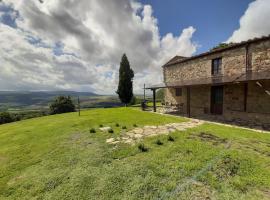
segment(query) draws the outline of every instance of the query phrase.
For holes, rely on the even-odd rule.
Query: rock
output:
[[[146,126],[143,128],[148,129],[156,129],[158,127],[156,126]]]
[[[110,130],[112,128],[110,127],[103,127],[98,129],[102,130],[100,131],[106,132]]]
[[[110,143],[114,142],[114,138],[110,138],[106,140],[106,143]]]
[[[169,128],[168,131],[171,132],[175,132],[177,130],[173,128]]]
[[[144,136],[140,134],[136,134],[135,133],[134,138],[138,139],[143,137]]]
[[[179,131],[185,131],[186,129],[182,127],[177,127],[175,128]]]
[[[131,139],[127,139],[129,140],[125,140],[124,143],[129,144],[133,143],[133,140]]]
[[[145,130],[144,131],[144,135],[151,135],[156,133],[158,131],[151,129],[147,129]]]
[[[157,132],[157,134],[168,134],[169,132],[169,130],[167,129],[159,129]]]
[[[136,128],[132,131],[137,134],[142,134],[144,131],[144,129],[140,128]]]
[[[130,137],[134,137],[134,133],[131,131],[129,132],[127,132],[126,135]]]

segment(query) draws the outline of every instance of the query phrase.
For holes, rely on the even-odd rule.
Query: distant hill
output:
[[[40,91],[36,92],[24,91],[0,91],[0,111],[2,110],[6,110],[12,108],[30,107],[34,109],[37,108],[43,107],[47,107],[51,100],[60,95],[70,96],[74,98],[74,99],[78,97],[79,96],[83,99],[95,97],[99,97],[100,96],[96,94],[91,92],[86,92],[64,91]]]

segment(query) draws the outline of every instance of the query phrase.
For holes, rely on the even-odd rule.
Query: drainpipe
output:
[[[246,73],[247,73],[251,71],[252,69],[251,63],[250,48],[250,44],[247,44],[245,48],[246,50],[246,57],[245,55],[246,59],[246,71],[245,69]]]
[[[252,70],[251,62],[250,49],[250,44],[248,43],[245,48],[246,48],[246,68],[245,70],[246,74],[246,78],[247,78],[252,74],[250,73]],[[248,91],[248,82],[245,82],[244,85],[244,112],[247,112],[247,107]]]
[[[188,87],[186,88],[187,92],[187,115],[190,119],[191,116],[190,107],[190,87]]]

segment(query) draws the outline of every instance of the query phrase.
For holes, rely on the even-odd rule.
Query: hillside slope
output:
[[[134,126],[155,125],[186,121],[185,119],[160,115],[141,111],[130,108],[116,108],[114,109],[99,109],[83,111],[81,117],[74,113],[38,118],[0,126],[0,199],[158,199],[184,199],[192,197],[206,199],[268,199],[270,188],[270,135],[236,128],[225,127],[220,125],[206,124],[186,131],[171,133],[175,141],[168,141],[165,135],[148,138],[142,141],[149,150],[143,153],[138,150],[138,145],[130,145],[124,144],[110,145],[105,142],[107,138],[118,137],[125,129],[121,128],[125,125],[129,131]],[[98,130],[100,125],[113,127],[114,133],[102,132]],[[157,138],[162,141],[163,145],[156,145]],[[89,133],[90,128],[95,128],[96,133]]]

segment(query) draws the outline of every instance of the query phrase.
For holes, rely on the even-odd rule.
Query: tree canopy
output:
[[[57,114],[70,112],[74,112],[75,110],[75,106],[72,101],[70,96],[59,96],[51,103],[50,108],[51,115],[52,114]]]

